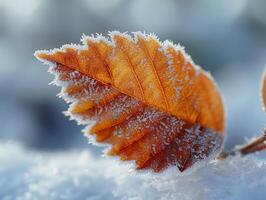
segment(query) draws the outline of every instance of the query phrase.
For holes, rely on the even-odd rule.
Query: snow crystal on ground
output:
[[[150,199],[165,199],[169,200],[173,199],[188,200],[218,200],[222,199],[231,200],[243,200],[247,199],[258,200],[262,200],[266,198],[266,166],[265,161],[258,158],[254,155],[243,158],[235,157],[224,161],[212,162],[203,166],[188,170],[187,172],[181,174],[172,168],[161,174],[129,172],[128,167],[108,158],[96,158],[88,151],[76,151],[56,153],[46,153],[34,152],[14,143],[1,143],[0,144],[0,199],[3,200],[38,200],[43,199],[47,200],[74,199],[96,200],[105,199],[129,199],[133,200]]]

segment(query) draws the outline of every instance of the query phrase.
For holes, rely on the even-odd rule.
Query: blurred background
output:
[[[97,32],[105,34],[110,30],[129,31],[143,31],[156,33],[161,40],[169,39],[186,47],[187,52],[197,64],[210,71],[216,80],[224,97],[227,111],[227,136],[226,147],[231,148],[236,145],[243,144],[245,139],[260,134],[265,124],[265,114],[263,113],[259,94],[261,76],[266,62],[266,0],[222,0],[218,1],[206,0],[197,1],[177,0],[78,0],[0,0],[0,141],[17,141],[31,148],[46,151],[61,151],[69,149],[89,148],[98,153],[100,149],[87,145],[87,141],[81,133],[82,126],[77,126],[74,121],[70,121],[61,113],[68,108],[63,100],[55,96],[61,89],[47,85],[54,77],[46,72],[48,67],[43,65],[33,57],[34,50],[55,48],[68,43],[79,43],[82,33],[89,35]]]

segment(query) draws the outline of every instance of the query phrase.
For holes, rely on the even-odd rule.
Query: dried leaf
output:
[[[97,143],[111,144],[108,155],[120,156],[121,160],[134,160],[138,169],[152,169],[157,172],[162,170],[171,165],[176,165],[182,172],[197,161],[205,158],[219,150],[223,142],[224,120],[224,110],[221,97],[212,78],[193,63],[189,57],[179,45],[173,45],[170,41],[161,42],[153,35],[147,35],[139,32],[133,33],[134,37],[117,32],[110,32],[110,40],[100,35],[89,37],[83,37],[84,46],[70,45],[50,51],[37,51],[35,54],[37,58],[51,65],[50,71],[56,75],[54,83],[62,87],[61,96],[71,104],[67,114],[78,122],[87,125],[85,131],[88,136],[94,135]],[[94,124],[90,125],[93,119]]]

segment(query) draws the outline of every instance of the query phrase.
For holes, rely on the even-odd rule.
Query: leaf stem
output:
[[[238,154],[242,155],[243,156],[260,151],[265,150],[266,150],[266,131],[265,129],[262,135],[257,137],[249,142],[249,143],[234,149],[230,151],[225,151],[221,152],[219,156],[218,155],[218,159],[222,160],[225,159],[230,156],[234,156]]]

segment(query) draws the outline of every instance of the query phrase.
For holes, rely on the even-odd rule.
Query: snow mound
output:
[[[264,200],[266,196],[266,165],[265,160],[259,159],[254,155],[243,158],[237,157],[231,158],[224,161],[217,161],[193,168],[184,173],[180,173],[176,169],[171,168],[160,174],[146,173],[137,173],[129,171],[129,167],[108,158],[96,158],[88,151],[76,151],[56,153],[42,153],[29,150],[15,143],[1,143],[0,144],[0,200],[33,200],[37,199],[54,200],[67,199],[71,200],[80,199],[90,200],[111,199],[128,199],[132,200],[151,199],[165,199],[169,200],[173,199],[190,200],[218,200],[222,199],[231,200],[243,200],[247,199],[260,200]]]

